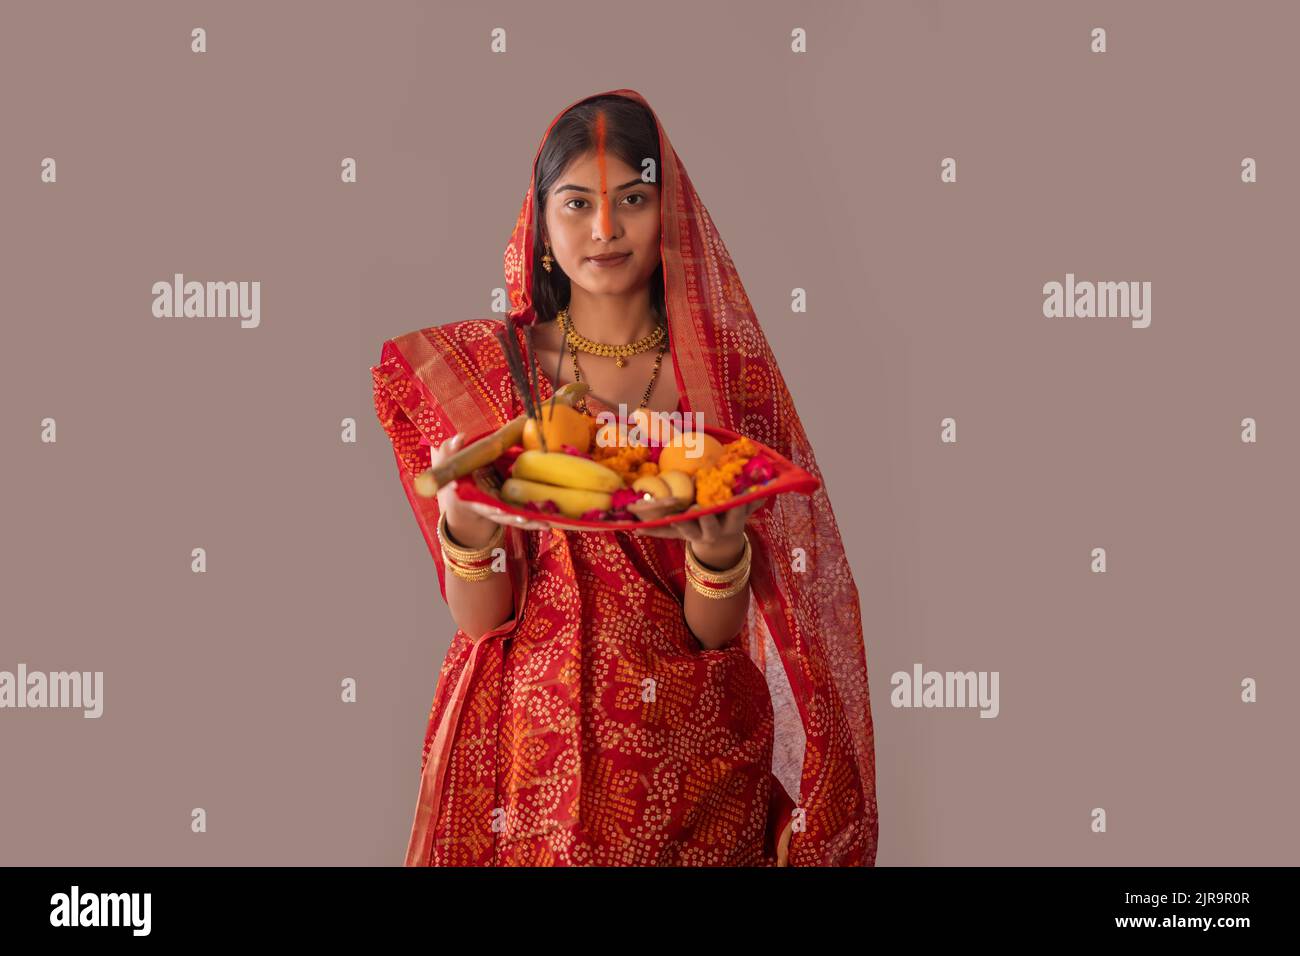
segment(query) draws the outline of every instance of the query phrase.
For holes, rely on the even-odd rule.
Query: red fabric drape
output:
[[[874,865],[878,838],[873,729],[858,595],[824,483],[813,495],[783,495],[749,519],[753,554],[750,613],[739,637],[724,649],[702,652],[681,618],[683,543],[623,533],[507,530],[507,550],[515,594],[515,618],[476,641],[458,631],[441,669],[426,736],[419,798],[407,864],[598,864],[772,865],[774,836],[792,819],[789,865]],[[769,445],[818,478],[822,477],[794,404],[727,250],[656,115],[660,141],[661,252],[672,355],[684,408]],[[484,318],[421,329],[387,342],[373,373],[377,415],[392,440],[399,473],[442,582],[445,573],[436,536],[437,500],[415,496],[409,481],[429,463],[429,450],[457,432],[488,432],[521,412],[492,331],[501,323]],[[535,182],[531,182],[504,257],[514,330],[536,319],[529,298]],[[626,96],[651,109],[635,90],[600,94]]]

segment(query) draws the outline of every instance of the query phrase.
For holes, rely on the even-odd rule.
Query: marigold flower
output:
[[[625,445],[623,446],[597,446],[593,451],[593,460],[619,473],[623,478],[626,485],[630,485],[638,477],[645,473],[657,474],[657,464],[652,472],[643,470],[643,466],[647,464],[649,449],[645,446]]]
[[[706,507],[726,502],[735,496],[737,489],[756,482],[743,476],[750,461],[759,460],[753,471],[758,474],[775,474],[771,470],[772,460],[760,456],[759,448],[748,438],[742,436],[724,445],[722,453],[713,465],[700,469],[696,475],[696,500],[699,505]]]

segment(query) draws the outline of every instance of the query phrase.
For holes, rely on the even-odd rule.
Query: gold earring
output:
[[[545,252],[541,260],[543,267],[548,273],[552,271],[552,264],[554,260],[550,253],[549,243],[546,243]]]

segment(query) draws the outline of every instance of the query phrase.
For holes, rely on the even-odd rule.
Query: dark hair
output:
[[[531,297],[537,322],[551,321],[570,301],[570,280],[554,261],[550,273],[541,266],[543,251],[542,227],[547,196],[559,177],[572,161],[594,150],[596,145],[595,118],[600,111],[606,116],[606,150],[634,169],[642,170],[644,158],[653,158],[656,185],[660,178],[661,160],[657,126],[651,113],[641,104],[622,96],[596,96],[574,105],[556,121],[538,157],[535,172],[535,199]],[[651,304],[660,315],[665,315],[663,265],[661,261],[650,281]]]

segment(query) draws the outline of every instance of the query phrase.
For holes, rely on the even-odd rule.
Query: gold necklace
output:
[[[658,376],[664,354],[668,349],[668,342],[663,342],[660,346],[655,361],[651,377],[638,408],[646,408]],[[577,360],[577,350],[570,344],[570,355],[572,359],[575,383],[581,382],[581,375]],[[582,396],[575,404],[576,409],[584,414],[590,414],[586,401],[586,396]]]
[[[660,344],[665,337],[666,331],[664,324],[658,324],[652,332],[636,342],[623,345],[612,345],[596,342],[581,335],[574,329],[566,307],[558,311],[557,318],[561,326],[562,332],[570,344],[570,351],[578,350],[603,357],[615,357],[617,367],[625,367],[627,357],[647,351]]]

